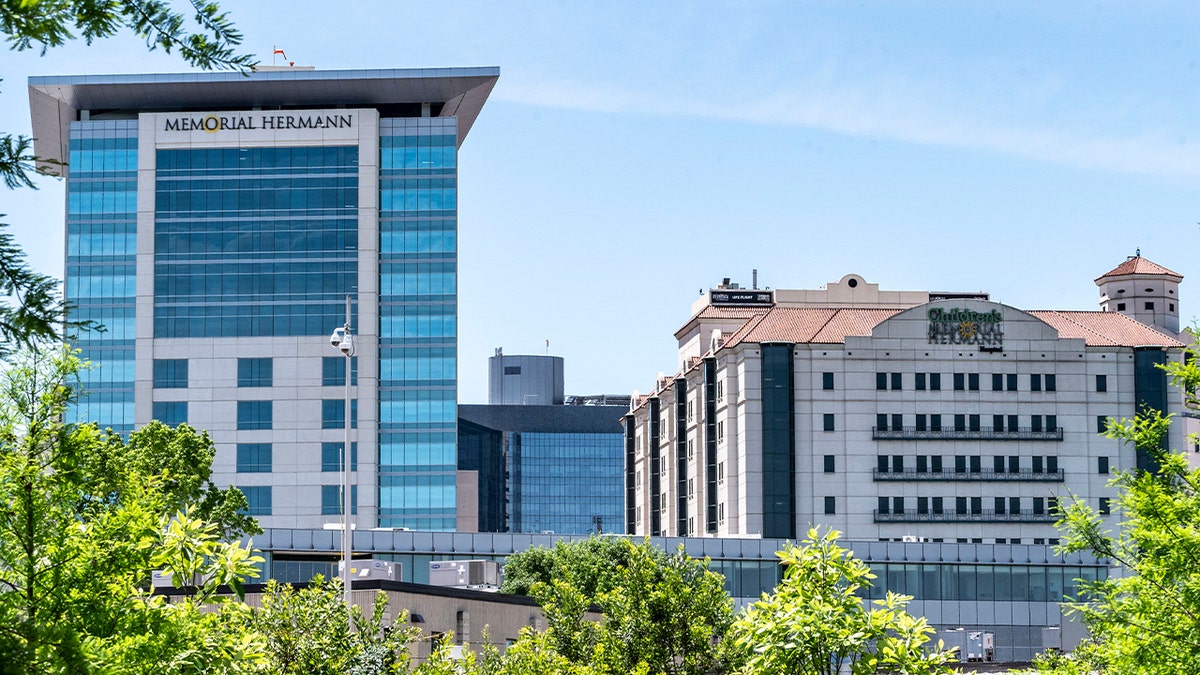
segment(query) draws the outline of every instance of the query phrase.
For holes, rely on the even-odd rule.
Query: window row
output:
[[[985,460],[983,455],[954,455],[951,461],[948,456],[936,455],[919,455],[915,456],[895,455],[878,455],[877,460],[876,472],[883,474],[892,473],[905,473],[910,470],[920,473],[947,473],[952,461],[953,473],[982,473]],[[1057,455],[1022,457],[1017,455],[1001,456],[992,456],[989,469],[995,473],[1010,473],[1017,474],[1026,470],[1035,474],[1053,474],[1059,471]],[[1101,473],[1108,473],[1107,457],[1104,460]],[[827,467],[831,456],[826,456]]]
[[[213,169],[225,169],[237,174],[272,173],[284,173],[269,170],[281,169],[312,174],[323,168],[358,173],[358,146],[327,146],[221,148],[177,149],[161,149],[156,151],[156,170],[159,177],[197,173],[205,175],[220,175],[224,173]]]
[[[942,373],[931,372],[918,372],[913,374],[913,390],[942,390]],[[897,372],[876,372],[876,390],[900,390],[904,388],[904,374]],[[977,392],[980,388],[980,375],[976,373],[952,373],[953,390],[958,391],[968,390]],[[991,378],[991,390],[996,391],[1018,391],[1018,375],[1014,373],[992,373]],[[1034,374],[1028,376],[1028,391],[1056,391],[1056,374]],[[832,373],[824,373],[829,378],[824,381],[825,389],[833,389]]]
[[[221,191],[188,191],[168,192],[160,189],[156,193],[156,217],[179,217],[185,214],[210,214],[216,212],[243,217],[253,217],[267,211],[331,213],[336,212],[347,213],[358,208],[358,187],[343,188],[337,187],[284,189],[252,189]],[[98,200],[80,199],[77,212],[97,210],[95,206],[108,204],[103,198],[112,195],[113,206],[118,210],[131,210],[136,207],[135,193],[106,193]],[[92,196],[84,194],[80,198]]]
[[[253,400],[251,401],[237,401],[236,426],[237,430],[269,430],[273,428],[273,400]],[[152,407],[152,418],[172,427],[188,422],[188,401],[154,401]],[[345,427],[345,412],[344,399],[326,399],[321,401],[321,429],[339,429]],[[351,403],[351,428],[357,428],[357,416],[358,402],[355,398]]]
[[[945,416],[941,414],[916,414],[911,416],[913,427],[905,427],[905,414],[888,414],[878,413],[876,417],[875,430],[880,431],[939,431],[948,430],[943,419],[949,417],[952,424],[949,428],[955,431],[972,431],[1017,432],[1021,430],[1055,432],[1058,428],[1056,415],[1029,415],[1029,427],[1020,427],[1020,416],[1013,414],[994,414],[990,416],[991,428],[983,428],[982,423],[985,417],[979,414],[956,414]]]
[[[1051,565],[996,565],[878,562],[870,565],[877,577],[874,583],[859,592],[865,599],[876,600],[884,598],[890,592],[911,596],[920,601],[980,601],[1059,602],[1076,596],[1080,579],[1093,580],[1106,578],[1106,570],[1102,567]],[[1045,540],[1034,539],[1035,544],[1045,544]],[[1051,544],[1057,544],[1057,539],[1050,539]],[[1015,539],[1007,543],[1021,543]]]
[[[237,363],[237,387],[272,387],[274,382],[273,359],[269,357],[256,358],[238,358]],[[153,364],[153,386],[158,389],[180,389],[189,387],[189,368],[187,359],[154,359]],[[321,386],[345,386],[345,356],[322,357]],[[356,357],[351,359],[351,385],[357,385],[358,362]]]
[[[273,447],[271,443],[239,443],[236,447],[236,472],[241,473],[271,473],[273,469]],[[341,472],[344,466],[343,457],[343,443],[335,442],[323,442],[321,446],[321,472]],[[351,471],[358,471],[358,443],[351,443]]]
[[[344,300],[330,298],[329,302],[318,304],[276,303],[262,303],[255,305],[224,306],[220,305],[155,306],[154,337],[239,337],[328,336],[332,327],[343,324]]]
[[[1058,498],[1053,496],[1047,497],[927,497],[879,496],[877,500],[877,514],[923,514],[939,515],[952,513],[959,515],[1017,515],[1021,514],[1042,515],[1055,515],[1058,511]],[[1107,499],[1102,498],[1103,505],[1107,508]],[[989,508],[985,512],[985,505]]]
[[[272,486],[236,486],[246,496],[248,507],[244,513],[253,516],[272,516]],[[321,515],[340,515],[344,512],[343,505],[343,493],[341,485],[320,485]],[[351,514],[358,514],[358,485],[351,485]]]
[[[1155,303],[1151,301],[1146,301],[1144,304],[1144,311],[1154,311],[1155,307]],[[1116,311],[1120,312],[1125,311],[1127,306],[1125,302],[1118,302],[1116,305]],[[1168,311],[1175,311],[1175,303],[1168,303]]]

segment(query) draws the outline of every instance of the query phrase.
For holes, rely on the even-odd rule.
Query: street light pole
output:
[[[345,425],[343,455],[342,492],[342,573],[344,599],[348,608],[351,603],[351,582],[352,533],[351,513],[352,509],[351,490],[351,442],[352,414],[351,393],[352,361],[355,351],[351,327],[351,295],[346,295],[345,320],[344,326],[335,330],[330,339],[332,345],[340,350],[346,358],[345,365],[345,385],[344,418]]]

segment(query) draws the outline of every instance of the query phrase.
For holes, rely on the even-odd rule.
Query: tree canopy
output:
[[[1106,579],[1083,584],[1079,596],[1068,606],[1086,625],[1092,638],[1068,657],[1049,655],[1038,662],[1042,671],[1064,673],[1086,672],[1158,674],[1196,672],[1200,654],[1200,470],[1190,468],[1186,455],[1164,449],[1171,418],[1147,409],[1133,419],[1111,420],[1106,434],[1148,454],[1157,462],[1157,469],[1120,472],[1109,482],[1119,490],[1112,512],[1120,519],[1115,532],[1107,529],[1094,506],[1075,499],[1067,502],[1059,526],[1064,531],[1064,551],[1088,551],[1115,564],[1116,570]],[[1200,374],[1195,346],[1180,361],[1164,365],[1172,384],[1182,390],[1189,409],[1196,411]]]
[[[558,542],[552,549],[536,548],[511,556],[505,567],[504,590],[531,594],[542,605],[549,629],[542,635],[527,631],[514,649],[501,660],[509,672],[535,672],[532,664],[572,663],[571,672],[707,673],[722,670],[719,645],[733,619],[732,601],[724,590],[724,578],[708,569],[708,561],[692,559],[681,551],[670,554],[646,542],[636,543],[623,538],[595,537],[578,542]],[[604,613],[598,624],[584,617],[593,605]]]
[[[184,12],[163,0],[0,0],[0,32],[12,50],[40,49],[42,53],[78,38],[88,43],[127,31],[144,40],[148,49],[178,54],[185,62],[197,67],[244,70],[256,64],[252,55],[237,53],[243,37],[216,1],[192,0]],[[57,280],[33,270],[6,224],[0,219],[0,294],[8,299],[0,308],[0,356],[50,340],[61,340],[75,330],[97,327],[88,322],[63,322],[68,309],[59,292]],[[0,179],[9,188],[36,188],[32,138],[0,131]]]
[[[219,527],[196,516],[205,493],[200,476],[207,477],[204,451],[170,469],[156,465],[142,443],[136,448],[89,425],[65,424],[64,413],[75,397],[74,376],[80,364],[68,351],[21,353],[0,375],[0,672],[163,672],[164,663],[177,672],[237,672],[262,660],[262,649],[243,635],[227,630],[224,615],[244,611],[243,605],[217,599],[216,588],[224,584],[236,589],[259,561],[246,546],[222,542]],[[152,570],[168,570],[174,583],[198,587],[185,601],[169,604],[149,591]],[[177,443],[202,448],[207,441],[185,426],[173,431],[160,427],[153,431],[172,435]],[[235,490],[214,498],[224,508],[239,504]],[[256,525],[233,519],[227,527],[249,529]],[[204,605],[217,605],[217,611],[200,611]]]
[[[934,631],[924,619],[911,616],[904,609],[912,598],[889,592],[885,599],[873,601],[873,607],[867,607],[857,593],[874,578],[868,566],[836,543],[841,534],[833,530],[821,534],[813,528],[800,545],[790,545],[777,553],[784,567],[784,579],[772,594],[751,605],[730,630],[730,638],[742,661],[736,672],[752,675],[803,673],[834,675],[847,669],[856,675],[871,673],[953,673],[948,664],[955,660],[952,650],[945,649],[941,642],[929,644]]]

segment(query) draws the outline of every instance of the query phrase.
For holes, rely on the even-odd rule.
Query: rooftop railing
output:
[[[984,427],[969,430],[963,429],[922,429],[907,426],[899,428],[888,428],[872,427],[872,439],[877,440],[933,440],[937,441],[980,440],[1016,441],[1025,440],[1048,441],[1063,441],[1063,431],[1062,427],[1035,430],[1031,428],[1008,429],[1004,428]]]

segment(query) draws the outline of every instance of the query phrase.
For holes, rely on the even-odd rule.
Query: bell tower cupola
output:
[[[1156,328],[1172,336],[1179,336],[1179,286],[1183,276],[1142,257],[1139,249],[1135,255],[1128,258],[1115,268],[1095,280],[1100,292],[1101,311],[1121,313],[1142,323]]]

